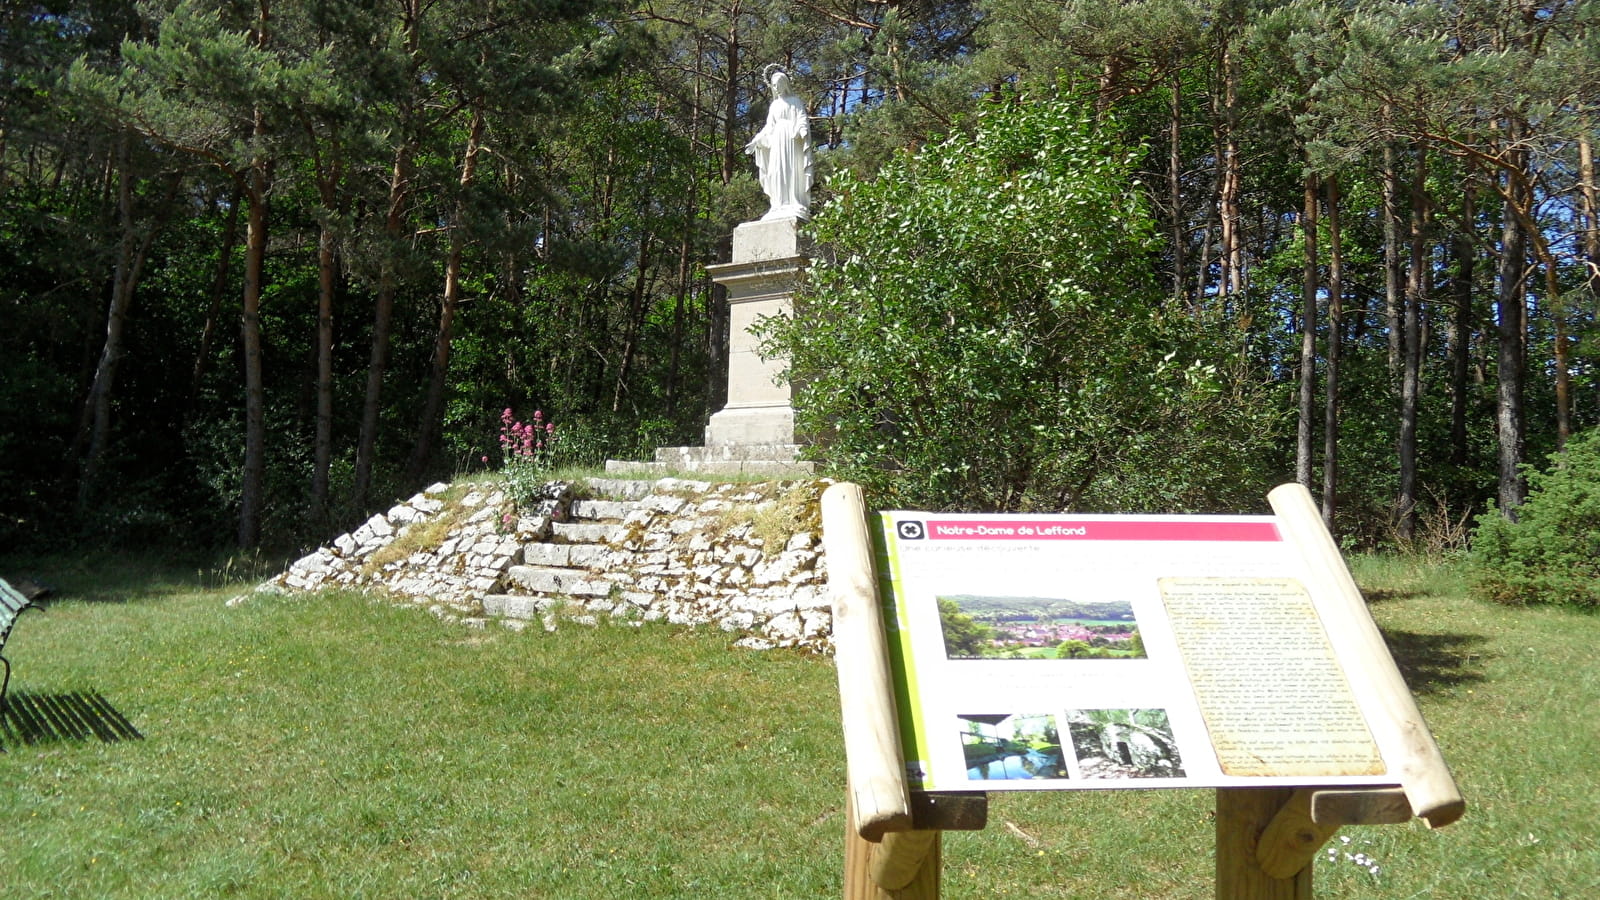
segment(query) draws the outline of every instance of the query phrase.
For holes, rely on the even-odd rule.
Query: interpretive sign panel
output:
[[[1315,577],[1308,550],[1293,543],[1274,516],[989,516],[898,511],[877,515],[880,589],[909,787],[931,791],[1188,787],[1383,785],[1398,782],[1368,721],[1380,713],[1350,672],[1364,651],[1341,616],[1351,614]]]

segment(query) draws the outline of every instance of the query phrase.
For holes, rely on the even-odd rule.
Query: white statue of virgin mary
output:
[[[754,156],[759,172],[759,181],[770,202],[770,210],[762,217],[762,221],[783,218],[808,218],[814,163],[807,110],[792,88],[787,73],[774,63],[765,68],[772,97],[765,125],[745,148],[746,153]]]

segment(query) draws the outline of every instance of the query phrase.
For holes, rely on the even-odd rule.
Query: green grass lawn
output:
[[[5,651],[16,667],[11,689],[31,697],[97,691],[144,734],[143,741],[17,743],[0,756],[0,877],[6,898],[835,897],[842,867],[843,765],[833,668],[826,658],[729,650],[729,635],[656,626],[531,632],[475,631],[351,594],[259,599],[228,609],[229,589],[202,588],[194,574],[116,558],[94,565],[0,560],[0,574],[34,574],[62,589],[47,611],[25,614]],[[1415,825],[1344,829],[1341,849],[1377,860],[1377,875],[1342,859],[1318,864],[1318,897],[1587,897],[1600,895],[1599,665],[1600,617],[1557,610],[1496,608],[1464,599],[1453,573],[1392,560],[1366,560],[1357,572],[1470,803],[1465,820],[1436,833]],[[944,897],[1020,897],[1203,898],[1212,895],[1210,793],[1122,791],[993,796],[987,830],[946,836]]]

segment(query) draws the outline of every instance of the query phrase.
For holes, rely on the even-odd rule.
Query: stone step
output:
[[[554,540],[570,543],[606,543],[623,533],[623,528],[616,524],[572,523],[551,523],[552,536]]]
[[[607,460],[606,471],[618,475],[657,476],[672,472],[678,472],[714,475],[737,475],[770,477],[776,480],[811,477],[815,472],[815,463],[798,460],[799,444],[759,444],[755,445],[729,445],[705,447],[658,447],[652,462]]]
[[[579,500],[573,502],[570,512],[574,519],[602,520],[622,520],[637,507],[637,502],[622,500]]]
[[[750,461],[793,462],[798,459],[800,446],[796,444],[751,444],[692,447],[659,447],[654,454],[654,461],[675,465],[721,461]]]
[[[522,565],[509,568],[506,573],[506,581],[530,593],[563,595],[573,597],[603,597],[609,595],[612,589],[612,582],[604,579],[593,578],[587,570],[541,566]]]
[[[652,493],[653,481],[629,478],[603,478],[591,477],[584,480],[590,491],[601,498],[624,500],[635,500]]]
[[[529,543],[523,547],[523,562],[531,566],[536,566],[583,569],[599,565],[609,548],[602,545],[587,544],[543,543]]]
[[[548,630],[554,630],[556,623],[562,621],[588,625],[597,625],[596,614],[627,620],[636,626],[649,617],[648,608],[655,599],[654,595],[644,592],[624,591],[617,597],[576,598],[568,596],[501,594],[486,595],[481,602],[484,619],[512,620],[521,623],[540,619]],[[651,620],[663,618],[660,613]]]
[[[579,544],[571,544],[568,566],[574,568],[593,568],[602,565],[606,555],[612,552],[610,547],[603,545]]]
[[[526,620],[536,619],[551,611],[560,607],[563,601],[553,597],[497,594],[483,596],[482,604],[485,615],[490,617]]]
[[[608,459],[605,464],[605,470],[609,474],[625,478],[632,475],[637,479],[654,479],[666,474],[671,470],[665,463],[627,460],[614,460]],[[636,483],[650,484],[649,481],[637,480]]]

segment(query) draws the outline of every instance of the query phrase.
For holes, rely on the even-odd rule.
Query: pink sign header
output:
[[[1056,519],[946,519],[930,518],[923,521],[926,538],[932,540],[1006,540],[1197,541],[1275,542],[1283,540],[1274,522],[1269,521],[1225,520],[1163,521]],[[909,536],[902,526],[901,536]]]

